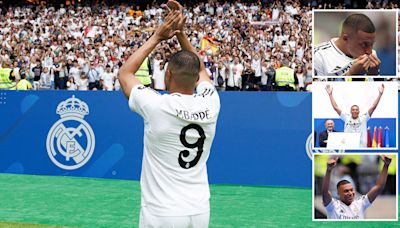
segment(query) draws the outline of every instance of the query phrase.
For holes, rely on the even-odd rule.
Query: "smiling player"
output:
[[[367,122],[371,117],[377,107],[384,92],[384,83],[378,88],[379,94],[373,103],[370,107],[367,112],[360,114],[360,110],[358,105],[352,105],[350,110],[350,114],[348,113],[342,112],[342,110],[337,104],[333,96],[333,88],[327,84],[325,88],[328,94],[332,107],[344,122],[345,126],[344,132],[355,133],[360,133],[360,147],[367,147],[368,138],[367,131]]]
[[[323,200],[323,204],[327,211],[327,215],[328,219],[364,219],[364,214],[367,208],[369,208],[373,202],[385,187],[387,177],[388,173],[388,168],[391,162],[391,157],[383,155],[381,158],[383,160],[384,164],[380,174],[377,179],[375,186],[372,187],[366,195],[363,195],[357,198],[355,197],[355,193],[353,185],[347,180],[342,180],[337,183],[337,188],[339,199],[335,199],[329,191],[329,187],[331,172],[337,163],[338,157],[331,159],[327,162],[327,170],[323,182],[322,194]]]

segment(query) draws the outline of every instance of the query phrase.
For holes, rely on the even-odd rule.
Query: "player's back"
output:
[[[160,95],[151,89],[138,87],[134,88],[131,95],[130,104],[131,108],[143,116],[145,122],[144,147],[141,182],[142,194],[142,206],[146,206],[152,214],[164,216],[203,214],[209,210],[209,193],[206,163],[209,156],[211,145],[215,134],[216,122],[218,117],[220,106],[218,94],[214,87],[209,82],[203,82],[197,88],[198,93],[194,95],[185,95],[176,93],[169,95]]]

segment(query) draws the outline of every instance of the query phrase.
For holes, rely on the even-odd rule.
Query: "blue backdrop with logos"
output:
[[[374,128],[377,127],[376,134],[376,139],[378,142],[378,135],[379,127],[383,128],[382,129],[382,142],[383,148],[385,146],[386,134],[387,133],[388,147],[393,149],[396,148],[396,131],[397,133],[396,124],[396,118],[372,118],[368,120],[367,126],[370,128],[370,133],[371,141],[373,138]],[[316,147],[319,147],[319,133],[326,130],[324,123],[328,119],[314,119],[314,129],[317,133]],[[344,132],[344,122],[339,118],[337,119],[330,119],[334,121],[335,130],[339,132]],[[387,132],[385,130],[387,126]]]
[[[0,172],[26,174],[57,175],[139,180],[140,176],[143,141],[143,122],[140,116],[130,111],[125,98],[120,92],[102,92],[38,91],[34,92],[12,91],[0,91]],[[209,183],[228,184],[281,186],[311,187],[311,161],[309,157],[311,128],[311,94],[283,92],[277,93],[244,93],[226,92],[221,94],[221,108],[216,135],[208,163]],[[67,152],[60,158],[47,151],[76,151],[81,149],[86,152],[78,156]],[[87,104],[86,108],[77,100],[70,100],[73,96]],[[75,169],[62,168],[63,164],[68,166],[76,164]],[[69,99],[69,104],[61,103]]]

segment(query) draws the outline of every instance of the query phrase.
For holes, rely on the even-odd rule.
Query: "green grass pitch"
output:
[[[140,200],[140,186],[138,181],[133,181],[53,176],[43,176],[4,174],[0,174],[0,227],[20,228],[82,227],[138,227]],[[264,187],[229,185],[211,185],[211,212],[210,227],[291,227],[355,227],[359,226],[360,222],[311,222],[311,189],[271,187]],[[363,227],[391,227],[400,226],[397,222],[361,222]]]

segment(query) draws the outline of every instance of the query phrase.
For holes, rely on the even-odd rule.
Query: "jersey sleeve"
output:
[[[349,121],[349,115],[345,113],[342,111],[340,115],[340,117],[345,123]]]
[[[360,200],[361,208],[364,211],[371,206],[371,204],[370,200],[369,200],[367,195],[363,195],[359,200]]]
[[[370,118],[370,116],[368,112],[366,112],[363,116],[363,120],[361,121],[368,121]]]
[[[207,81],[202,81],[204,82],[199,83],[197,87],[196,88],[196,97],[200,97],[203,99],[209,100],[212,105],[213,105],[212,108],[214,108],[216,114],[217,113],[218,115],[220,108],[220,101],[218,93],[216,89],[211,83]]]
[[[162,95],[152,89],[139,84],[139,85],[134,86],[131,91],[129,98],[129,106],[132,111],[136,112],[140,115],[145,119],[147,119],[151,112],[153,108],[157,106],[159,102],[162,97]]]
[[[322,58],[321,53],[317,51],[314,55],[314,72],[315,76],[328,76],[323,74],[325,74],[325,73],[323,69],[324,65],[323,67],[323,62]]]
[[[202,81],[204,82],[199,83],[197,87],[196,88],[196,95],[199,96],[215,98],[218,97],[218,94],[215,88],[211,83],[207,81]]]
[[[328,214],[332,213],[335,209],[335,200],[336,199],[332,198],[331,202],[325,207],[327,211]]]

